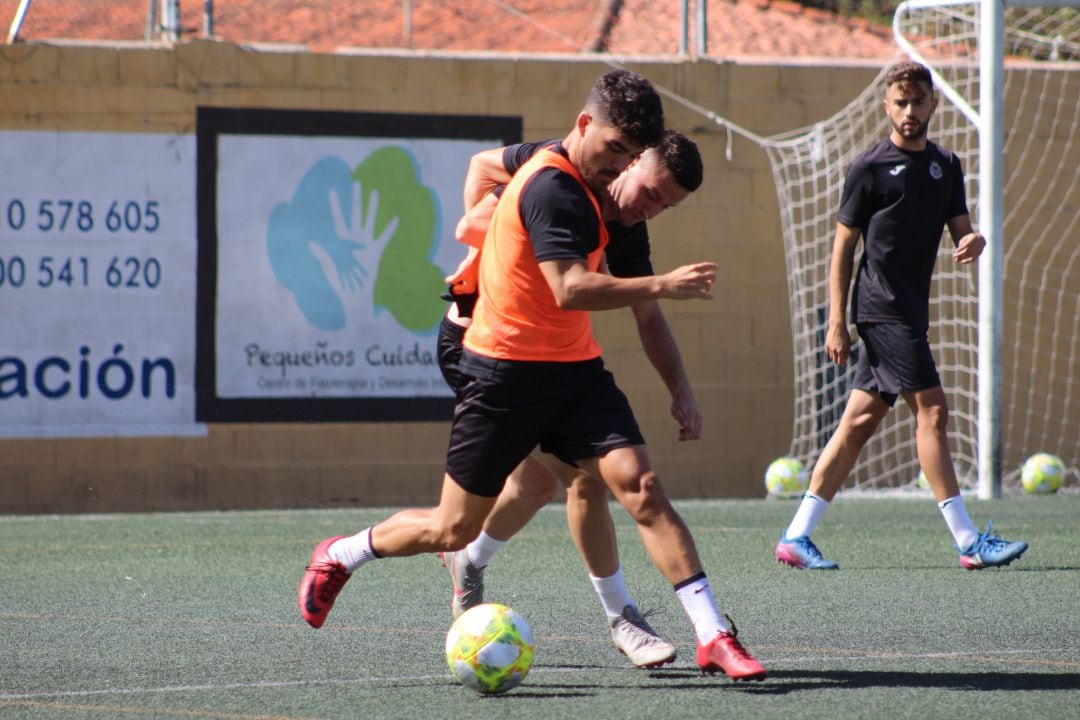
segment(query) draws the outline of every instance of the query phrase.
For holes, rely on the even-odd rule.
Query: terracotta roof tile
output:
[[[529,53],[584,51],[605,38],[607,50],[615,54],[676,55],[680,42],[680,4],[674,0],[332,0],[217,0],[214,4],[215,35],[233,43],[291,43],[326,52],[348,47]],[[815,10],[784,0],[712,0],[708,6],[708,55],[715,57],[773,56],[800,57],[887,58],[895,51],[889,29]],[[34,0],[20,30],[20,39],[143,40],[146,28],[147,0]],[[202,33],[202,2],[181,0],[183,36],[197,36]],[[0,0],[0,21],[9,26],[19,4],[18,0]],[[606,38],[603,33],[604,20],[613,8],[618,12]],[[405,7],[411,6],[411,22],[406,22]]]
[[[714,57],[764,56],[777,57],[807,57],[886,58],[895,52],[890,29],[877,27],[863,21],[851,21],[827,12],[805,8],[793,2],[761,2],[757,0],[715,0],[708,5],[708,55]],[[658,17],[650,12],[650,3],[629,1],[624,8],[610,44],[619,53],[639,53],[656,52],[650,46],[669,47],[668,52],[677,52],[681,20],[678,15]],[[639,29],[652,25],[653,38],[649,38]],[[690,48],[695,46],[691,37]]]

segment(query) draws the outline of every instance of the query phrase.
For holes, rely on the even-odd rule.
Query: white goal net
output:
[[[1080,482],[1080,148],[1080,14],[1075,7],[1033,8],[1006,8],[1004,108],[1005,162],[1003,340],[1001,385],[1003,487],[1008,490],[1018,487],[1020,466],[1029,454],[1046,451],[1062,458],[1068,468],[1066,486],[1075,489]],[[828,301],[829,259],[845,171],[856,156],[889,133],[881,103],[884,93],[881,75],[862,94],[834,116],[811,127],[769,138],[764,144],[772,165],[780,203],[790,295],[795,375],[794,427],[790,453],[811,467],[842,415],[853,373],[854,356],[846,369],[834,365],[824,354]],[[932,286],[930,340],[950,405],[950,446],[962,488],[973,489],[977,478],[978,336],[978,269],[953,263],[952,242],[945,232]],[[962,99],[977,109],[979,102],[979,2],[899,9],[895,27],[900,35]],[[875,489],[914,487],[919,470],[914,441],[914,418],[901,399],[867,445],[845,488]],[[972,218],[977,220],[980,171],[977,129],[950,98],[943,95],[929,131],[932,139],[962,157]]]

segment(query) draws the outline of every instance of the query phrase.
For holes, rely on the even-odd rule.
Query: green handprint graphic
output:
[[[367,233],[380,239],[390,236],[382,250],[374,285],[373,302],[375,308],[385,307],[403,327],[413,331],[425,331],[435,328],[446,308],[439,297],[444,285],[444,272],[430,261],[437,241],[438,218],[436,194],[420,182],[414,160],[406,149],[396,146],[386,146],[372,153],[352,174],[352,178],[363,190],[361,197],[365,206],[362,211],[368,219]],[[373,227],[370,222],[372,211],[375,217]],[[396,231],[390,224],[397,222]]]

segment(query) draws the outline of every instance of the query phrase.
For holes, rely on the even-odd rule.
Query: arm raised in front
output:
[[[665,299],[685,300],[690,299],[712,300],[710,289],[716,277],[717,264],[710,262],[701,262],[683,266],[662,275],[620,278],[588,270],[585,259],[559,259],[539,262],[539,266],[559,308],[567,310],[606,310],[626,307],[650,300]]]

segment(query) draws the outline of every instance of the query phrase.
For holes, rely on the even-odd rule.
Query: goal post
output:
[[[931,137],[962,157],[970,204],[988,244],[975,270],[951,263],[951,242],[942,242],[931,301],[931,341],[950,403],[950,441],[962,488],[989,499],[1018,486],[1019,467],[1026,455],[1041,451],[1061,455],[1069,469],[1067,487],[1075,489],[1080,469],[1080,376],[1079,372],[1080,290],[1072,279],[1080,270],[1080,211],[1076,192],[1080,171],[1080,0],[1011,1],[1007,7],[996,0],[905,0],[894,15],[894,36],[906,54],[929,67],[943,99],[931,127]],[[857,154],[888,134],[888,125],[880,110],[881,76],[837,115],[808,128],[765,139],[780,202],[791,302],[795,377],[795,417],[790,454],[812,465],[840,417],[853,373],[830,364],[823,351],[827,304],[828,255],[845,171]],[[856,465],[846,489],[914,488],[919,469],[914,450],[914,419],[902,412],[890,413]]]
[[[978,354],[978,469],[977,496],[983,499],[1000,498],[1002,487],[1002,430],[1001,426],[1002,320],[1004,237],[1002,233],[1002,208],[1004,204],[1004,97],[1005,18],[1004,4],[996,0],[978,0],[978,35],[979,97],[977,110],[945,80],[904,34],[903,18],[912,10],[957,5],[973,5],[972,0],[904,0],[895,11],[893,27],[895,41],[914,59],[930,67],[937,86],[978,129],[978,149],[982,160],[978,203],[979,209],[978,226],[988,242],[987,250],[980,259],[979,279]],[[1042,0],[1006,0],[1010,6],[1038,8],[1047,3]]]
[[[1002,373],[1004,296],[1003,283],[1005,247],[1008,240],[1003,228],[1005,156],[1005,70],[1006,42],[1005,5],[1039,11],[1046,6],[1080,7],[1078,0],[1006,0],[1005,4],[998,0],[905,0],[894,13],[894,39],[909,55],[932,69],[938,86],[977,129],[979,162],[978,195],[978,226],[989,243],[979,262],[977,429],[978,439],[977,496],[983,499],[999,497],[1002,491],[1003,464],[1002,451]],[[919,8],[932,9],[951,5],[965,5],[977,8],[978,110],[947,80],[938,74],[933,61],[926,58],[906,35],[903,18]],[[1046,55],[1054,55],[1065,36],[1059,34],[1047,39],[1052,48]]]

